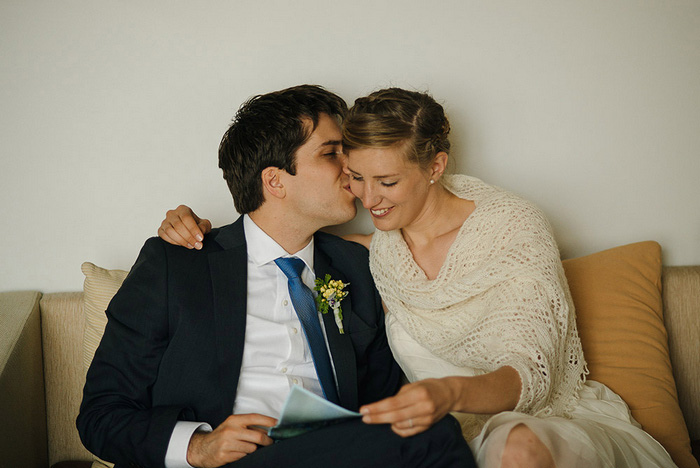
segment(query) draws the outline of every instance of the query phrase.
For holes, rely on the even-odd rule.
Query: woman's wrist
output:
[[[470,377],[451,376],[441,379],[443,382],[449,396],[450,406],[450,412],[467,412],[465,409],[465,395],[469,394]]]
[[[488,373],[473,377],[461,376],[452,376],[441,379],[449,395],[450,411],[481,414],[491,414],[514,409],[518,402],[521,390],[520,377],[514,368],[507,366]]]

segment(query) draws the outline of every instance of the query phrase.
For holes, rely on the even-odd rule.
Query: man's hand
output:
[[[215,468],[236,461],[253,452],[260,446],[269,446],[274,442],[267,435],[265,430],[251,426],[260,426],[271,427],[277,423],[276,419],[259,414],[231,415],[211,433],[195,432],[190,440],[187,453],[187,462],[194,467],[201,468]]]
[[[174,210],[167,211],[165,219],[158,230],[158,235],[164,240],[172,244],[182,246],[190,249],[194,248],[198,250],[202,248],[203,235],[211,231],[212,228],[210,220],[199,218],[188,206],[180,205]]]
[[[425,379],[403,386],[396,395],[362,407],[360,411],[363,415],[363,423],[376,424],[388,423],[394,432],[403,437],[412,436],[426,430],[452,410],[456,399],[455,390],[448,379]]]

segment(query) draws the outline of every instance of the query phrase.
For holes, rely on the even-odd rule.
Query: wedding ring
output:
[[[413,425],[412,418],[410,418],[408,422],[409,422],[409,424],[410,428],[411,428],[415,427]]]

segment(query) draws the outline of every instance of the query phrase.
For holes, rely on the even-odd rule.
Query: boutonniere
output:
[[[336,324],[339,330],[340,334],[344,334],[344,330],[342,322],[343,317],[342,314],[341,301],[350,293],[343,289],[350,284],[337,280],[332,280],[330,275],[326,274],[324,279],[318,278],[315,279],[315,291],[319,292],[316,298],[317,308],[324,314],[328,313],[330,308],[333,312]]]

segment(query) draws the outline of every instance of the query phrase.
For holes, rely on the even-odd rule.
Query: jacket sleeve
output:
[[[161,240],[154,238],[146,242],[124,283],[110,303],[106,312],[108,321],[105,332],[88,372],[77,424],[82,442],[91,452],[108,461],[134,466],[163,467],[168,442],[176,422],[187,409],[175,407],[153,407],[151,403],[151,390],[157,377],[159,365],[168,344],[168,312],[167,257]]]

